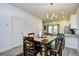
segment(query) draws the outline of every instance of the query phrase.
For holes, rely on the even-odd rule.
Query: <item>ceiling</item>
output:
[[[10,5],[12,5],[23,10],[32,14],[38,17],[45,19],[46,14],[49,13],[50,13],[51,8],[50,3],[10,3]],[[69,19],[70,15],[70,14],[74,14],[76,11],[79,5],[78,3],[53,3],[52,7],[52,11],[56,14],[59,15],[58,19],[63,19],[62,16],[62,12],[64,12],[63,16],[64,15],[65,16],[64,19]]]

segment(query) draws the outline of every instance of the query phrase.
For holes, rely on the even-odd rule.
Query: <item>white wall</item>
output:
[[[12,19],[12,17],[17,17],[23,19],[24,20],[24,28],[26,29],[24,30],[24,34],[27,35],[29,32],[35,32],[35,33],[38,33],[40,30],[42,30],[42,20],[39,18],[38,17],[32,15],[32,14],[29,14],[29,13],[25,12],[20,9],[17,8],[8,4],[0,4],[0,20],[5,19],[7,20],[6,22],[3,21],[5,23],[6,26],[5,27],[7,27],[7,32],[4,33],[3,35],[3,32],[1,32],[1,30],[0,30],[0,52],[7,50],[11,48],[11,41],[12,40],[10,36],[12,35],[10,33],[11,33],[11,30],[10,30],[11,26],[9,26],[9,24],[10,22],[8,21],[9,19]],[[0,29],[3,28],[0,26]],[[2,21],[0,21],[0,23],[2,23]],[[8,26],[7,23],[8,23]],[[11,24],[10,24],[11,25]],[[4,35],[5,34],[5,35]],[[3,38],[4,37],[4,38]]]

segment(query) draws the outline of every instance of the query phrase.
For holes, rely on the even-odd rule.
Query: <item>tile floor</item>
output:
[[[19,46],[5,52],[1,53],[0,52],[0,56],[17,56],[15,55],[19,54],[23,52],[23,45],[21,45]],[[79,52],[78,54],[77,50],[65,47],[63,51],[63,56],[79,56]],[[39,54],[38,55],[39,57]]]
[[[23,45],[20,45],[20,46],[13,48],[9,50],[2,53],[0,53],[0,56],[16,56],[18,54],[23,52]]]

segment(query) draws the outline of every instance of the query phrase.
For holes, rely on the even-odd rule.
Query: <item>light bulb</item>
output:
[[[49,16],[50,15],[46,14],[46,18],[49,18]]]
[[[52,17],[49,19],[53,19],[53,15]]]
[[[57,16],[56,14],[55,18],[59,17]]]
[[[60,12],[63,14],[64,14],[64,11]]]
[[[55,16],[54,12],[52,16],[54,17]]]

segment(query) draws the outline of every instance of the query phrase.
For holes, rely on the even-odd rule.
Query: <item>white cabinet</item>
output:
[[[71,15],[70,19],[71,29],[77,29],[78,27],[78,20],[76,15]]]
[[[71,35],[65,35],[65,47],[73,48],[74,49],[78,49],[79,47],[79,36],[78,35],[74,35],[70,34]]]

